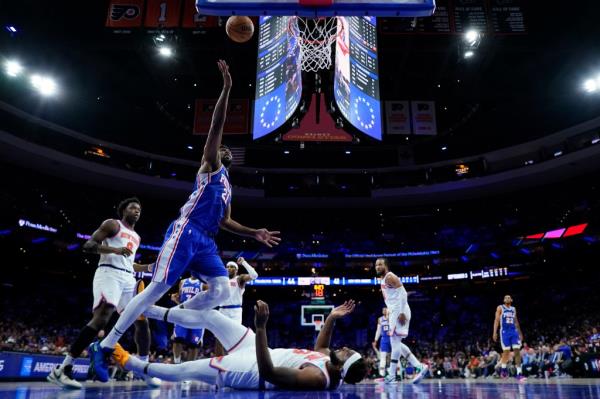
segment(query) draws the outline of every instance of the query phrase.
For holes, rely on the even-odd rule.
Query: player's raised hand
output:
[[[219,60],[217,63],[218,67],[222,74],[223,78],[224,87],[229,88],[231,88],[232,84],[232,80],[231,76],[229,72],[229,67],[227,63],[223,60]]]
[[[336,319],[341,318],[349,314],[354,310],[355,306],[355,301],[353,300],[349,300],[347,301],[346,301],[341,305],[333,309],[329,316],[330,316]]]
[[[279,237],[280,231],[270,231],[264,228],[260,229],[257,229],[254,235],[254,237],[257,241],[262,243],[271,248],[280,244],[281,238]]]
[[[243,257],[239,257],[236,261],[237,264],[241,266],[244,264],[245,260]]]
[[[255,328],[262,328],[266,326],[268,320],[269,314],[269,308],[267,303],[263,301],[258,300],[254,308],[255,312]]]

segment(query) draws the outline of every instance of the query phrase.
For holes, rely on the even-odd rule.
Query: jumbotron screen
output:
[[[382,140],[382,128],[378,70],[377,40],[376,17],[344,17],[338,18],[338,37],[336,41],[334,90],[334,98],[342,115],[355,127],[362,132],[378,140]]]
[[[259,21],[259,39],[257,65],[256,92],[254,106],[253,131],[253,139],[258,139],[272,132],[284,124],[295,111],[301,100],[302,89],[301,66],[299,62],[300,48],[296,44],[296,38],[288,32],[289,16],[262,16]]]

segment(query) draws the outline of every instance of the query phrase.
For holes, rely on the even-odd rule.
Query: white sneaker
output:
[[[144,375],[144,380],[149,387],[153,388],[157,388],[161,386],[162,382],[160,379],[146,375],[145,377]]]
[[[385,377],[384,382],[386,384],[396,384],[397,382],[395,376],[389,374]]]
[[[45,379],[50,382],[62,387],[70,389],[82,389],[82,384],[77,381],[70,376],[60,366],[56,366]]]
[[[414,377],[412,382],[413,384],[417,384],[426,376],[429,369],[430,368],[426,365],[423,365],[423,366],[420,372]]]
[[[193,381],[187,380],[183,381],[181,383],[181,388],[186,390],[191,388],[192,382]]]

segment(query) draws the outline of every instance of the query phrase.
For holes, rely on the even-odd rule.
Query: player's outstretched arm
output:
[[[326,319],[317,338],[314,349],[316,351],[324,354],[329,355],[332,335],[336,320],[350,314],[355,308],[355,300],[348,300],[341,305],[333,309]]]
[[[204,148],[201,170],[203,172],[216,171],[221,166],[221,162],[219,153],[219,149],[221,145],[223,129],[225,123],[228,104],[228,99],[232,84],[232,80],[229,71],[229,67],[225,61],[220,60],[216,63],[223,77],[223,88],[214,110],[208,136]]]
[[[266,325],[269,314],[268,304],[259,300],[255,306],[256,352],[258,368],[260,377],[266,381],[280,388],[298,390],[318,390],[325,389],[327,383],[323,374],[316,367],[307,367],[303,369],[298,369],[283,367],[274,367],[269,351],[266,330]]]
[[[260,229],[255,229],[244,226],[231,218],[231,205],[229,205],[226,210],[223,218],[220,223],[220,228],[240,236],[250,237],[270,247],[278,245],[281,240],[281,238],[277,236],[281,233],[278,231],[270,231],[264,228]]]
[[[113,237],[119,230],[119,225],[117,221],[113,219],[109,219],[104,221],[98,229],[93,233],[91,237],[83,246],[83,251],[87,253],[108,254],[115,254],[122,255],[126,257],[130,256],[133,252],[128,248],[124,247],[120,248],[111,247],[106,245],[102,245],[102,243],[106,238]]]

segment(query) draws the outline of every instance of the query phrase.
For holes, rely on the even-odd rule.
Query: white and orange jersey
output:
[[[132,273],[134,272],[133,265],[137,249],[139,248],[140,242],[140,237],[135,231],[126,227],[121,221],[117,221],[119,226],[119,230],[114,236],[106,238],[101,244],[116,248],[127,247],[132,253],[130,256],[126,257],[122,255],[112,254],[100,254],[99,265],[109,265]]]
[[[229,297],[225,302],[220,305],[222,307],[239,306],[241,307],[243,299],[243,295],[245,290],[245,286],[240,286],[238,279],[239,276],[235,276],[235,277],[229,280],[229,285],[230,293]]]
[[[212,358],[210,364],[213,368],[220,370],[217,385],[241,389],[256,389],[261,388],[255,347],[251,347],[238,351],[226,356],[218,358]],[[269,349],[272,362],[274,367],[283,367],[299,369],[309,366],[317,367],[324,375],[327,381],[325,389],[330,389],[330,377],[326,365],[330,358],[322,353],[309,350],[299,349],[289,349],[279,348],[277,349]],[[277,387],[265,381],[264,386],[265,389],[274,389]]]
[[[407,299],[408,295],[406,290],[403,285],[397,288],[391,286],[386,283],[387,278],[391,276],[397,277],[394,273],[388,272],[381,281],[381,288],[384,300],[389,312],[392,314],[399,313],[403,313],[410,317],[410,308]]]

